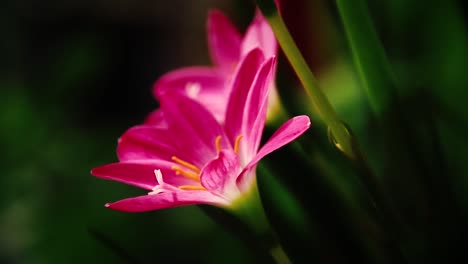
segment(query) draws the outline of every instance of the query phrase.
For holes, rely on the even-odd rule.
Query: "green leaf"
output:
[[[377,116],[381,115],[389,108],[396,98],[395,78],[389,64],[383,47],[374,28],[365,3],[361,0],[352,1],[344,0],[337,0],[336,2],[348,41],[356,69],[361,82],[366,91],[373,110]]]

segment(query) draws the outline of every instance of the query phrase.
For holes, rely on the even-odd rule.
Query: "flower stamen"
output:
[[[176,175],[180,175],[186,177],[186,178],[194,180],[199,182],[200,180],[199,174],[197,173],[192,172],[184,170],[180,167],[175,165],[170,168],[176,172]]]
[[[200,173],[201,171],[198,167],[190,163],[180,159],[173,155],[171,159],[175,162],[193,171],[197,173]]]
[[[204,187],[200,186],[184,185],[177,187],[182,190],[207,190]]]
[[[236,138],[234,148],[234,153],[237,154],[239,150],[239,145],[240,141],[243,137],[243,135],[238,135]]]
[[[217,152],[218,154],[221,150],[221,141],[222,137],[221,136],[217,136],[215,140],[215,143]]]

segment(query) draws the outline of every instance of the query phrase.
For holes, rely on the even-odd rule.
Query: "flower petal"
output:
[[[248,28],[242,41],[241,48],[241,57],[245,56],[248,52],[255,48],[260,48],[266,57],[276,56],[277,52],[278,46],[275,36],[270,26],[259,10],[257,10],[256,15],[254,19]]]
[[[241,36],[239,33],[230,21],[223,13],[214,9],[209,11],[207,24],[208,38],[208,42],[211,55],[213,62],[222,69],[227,72],[231,71],[239,61],[240,55]]]
[[[177,92],[196,100],[207,108],[215,116],[218,121],[224,121],[225,110],[227,102],[227,98],[219,95],[227,93],[226,89],[228,88],[225,84],[227,80],[220,70],[208,67],[188,67],[169,72],[161,77],[155,84],[153,88],[154,95],[159,99],[164,94],[168,92]]]
[[[178,150],[183,151],[183,154],[188,157],[187,161],[200,167],[204,166],[207,162],[217,156],[216,145],[216,138],[221,135],[221,145],[231,147],[222,128],[209,111],[197,102],[185,96],[175,93],[166,93],[161,98],[161,106],[167,119],[169,130],[173,139],[171,143],[177,146]]]
[[[223,74],[221,74],[219,70],[211,67],[194,66],[182,68],[168,72],[158,79],[153,88],[153,92],[157,97],[162,94],[168,91],[179,90],[190,97],[196,96],[195,92],[189,89],[194,87],[189,85],[194,84],[199,85],[204,90],[212,91],[222,88],[224,81]]]
[[[241,170],[237,156],[231,149],[227,151],[223,150],[219,153],[218,157],[209,162],[203,169],[200,176],[201,183],[203,187],[210,191],[218,193],[222,195],[233,199],[238,196],[239,192],[235,184],[236,179]]]
[[[120,161],[148,159],[154,159],[171,160],[171,157],[179,153],[175,146],[169,144],[173,141],[167,129],[162,129],[155,126],[142,125],[140,126],[135,126],[126,131],[121,137],[117,149],[117,154]],[[185,158],[184,156],[179,158]]]
[[[146,125],[150,125],[158,128],[167,129],[167,122],[165,121],[163,112],[158,108],[150,113],[151,114],[148,114],[144,121],[145,126]]]
[[[261,64],[263,63],[264,59],[262,52],[258,49],[254,49],[243,59],[238,68],[232,84],[232,89],[226,111],[225,126],[226,132],[231,140],[232,141],[243,132],[242,129],[246,121],[244,117],[246,109],[247,98],[253,82]]]
[[[106,204],[106,207],[116,210],[128,212],[142,212],[187,205],[202,204],[209,204],[219,206],[225,206],[229,203],[227,201],[207,191],[185,191],[181,190],[180,192],[167,192],[151,195],[147,195],[124,199],[113,203]]]
[[[114,163],[94,168],[91,172],[92,175],[102,178],[116,181],[131,185],[148,190],[151,190],[158,184],[155,175],[155,170],[159,168],[164,176],[164,181],[169,184],[178,186],[183,185],[192,185],[198,183],[187,178],[176,175],[174,171],[171,168],[173,164],[172,162],[157,160],[135,160],[126,162]]]
[[[297,116],[287,121],[276,131],[255,156],[244,169],[244,170],[239,176],[236,181],[238,187],[242,190],[244,190],[246,184],[252,180],[251,177],[256,173],[246,173],[254,168],[259,161],[268,154],[281,147],[289,143],[304,133],[310,126],[310,120],[307,116],[303,115],[301,116]]]
[[[246,117],[244,117],[247,121],[243,130],[247,137],[245,141],[243,142],[248,154],[246,158],[249,160],[254,157],[252,155],[257,152],[261,139],[265,123],[268,105],[268,98],[276,65],[276,58],[272,57],[263,64],[256,75],[253,85],[250,90],[247,100],[246,111]]]
[[[236,180],[236,185],[239,191],[243,193],[247,192],[252,189],[251,188],[256,179],[256,167],[257,163],[254,164],[254,165],[244,168]]]
[[[310,120],[308,116],[302,115],[291,118],[287,121],[275,132],[260,150],[257,154],[254,160],[251,161],[251,163],[257,162],[266,155],[298,138],[301,135],[310,127]]]

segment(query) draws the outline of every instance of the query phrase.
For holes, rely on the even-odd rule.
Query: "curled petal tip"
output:
[[[301,115],[297,116],[294,116],[289,120],[299,125],[300,123],[303,127],[304,126],[310,127],[311,123],[310,118],[306,115]]]

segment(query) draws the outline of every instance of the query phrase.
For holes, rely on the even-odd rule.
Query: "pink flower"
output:
[[[268,23],[258,10],[256,15],[243,37],[238,32],[226,16],[218,10],[213,10],[209,12],[207,24],[208,36],[208,43],[214,67],[200,66],[195,66],[178,69],[168,73],[163,76],[155,83],[153,91],[157,99],[161,99],[164,94],[169,91],[171,92],[176,91],[186,95],[198,101],[211,111],[212,113],[219,122],[224,122],[225,113],[231,87],[230,83],[237,70],[241,62],[251,50],[258,48],[263,52],[264,56],[268,58],[276,55],[277,51],[277,43],[274,35]],[[273,86],[274,78],[271,79],[269,86]],[[276,89],[271,94],[276,95]]]
[[[226,107],[225,125],[221,125],[205,107],[188,97],[176,92],[161,94],[160,99],[161,106],[159,122],[148,123],[130,128],[119,140],[117,151],[120,162],[106,165],[93,169],[92,174],[99,177],[118,181],[148,190],[147,195],[125,199],[105,205],[113,209],[131,212],[139,212],[192,204],[208,204],[228,208],[232,208],[256,186],[255,169],[261,158],[295,139],[309,128],[311,122],[307,116],[297,116],[285,122],[259,150],[260,141],[264,126],[268,99],[268,85],[271,80],[276,62],[275,58],[265,59],[260,49],[254,49],[245,57],[232,85],[232,92]]]

